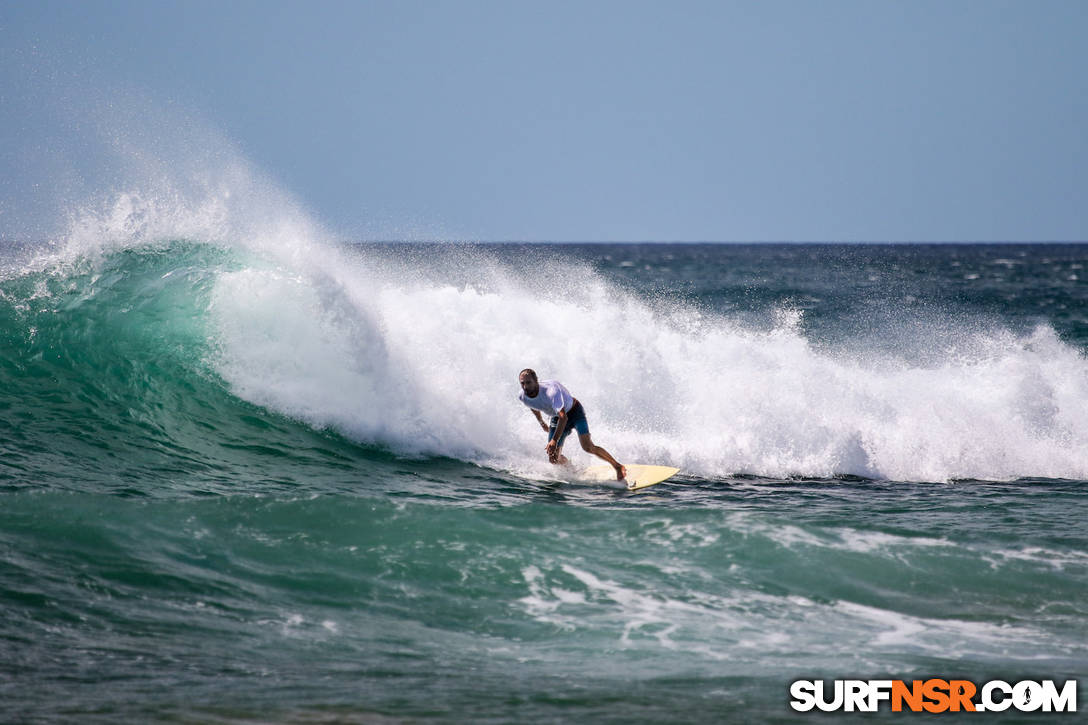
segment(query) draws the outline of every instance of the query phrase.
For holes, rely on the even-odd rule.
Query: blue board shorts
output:
[[[589,431],[588,422],[583,408],[580,402],[576,401],[569,411],[567,411],[567,423],[562,435],[559,440],[558,445],[561,448],[567,437],[573,430],[577,430],[580,435],[588,435]],[[558,420],[558,415],[550,419],[548,440],[551,441],[555,436]]]

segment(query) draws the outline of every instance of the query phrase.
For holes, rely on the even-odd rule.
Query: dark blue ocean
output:
[[[115,208],[52,242],[7,244],[0,265],[0,722],[270,723],[791,722],[813,719],[789,709],[789,684],[797,678],[1079,679],[1082,703],[1088,678],[1088,245],[332,244],[303,226],[250,235],[141,207],[139,198],[122,198]],[[543,433],[516,397],[522,367],[562,381],[583,402],[595,440],[623,461],[666,464],[682,469],[675,479],[638,494],[578,483],[546,462]],[[1011,711],[972,722],[1021,722],[1027,715]],[[593,462],[568,444],[577,467]]]

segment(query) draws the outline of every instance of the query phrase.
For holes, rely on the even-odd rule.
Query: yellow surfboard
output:
[[[615,469],[611,465],[604,464],[587,467],[581,474],[582,479],[593,482],[608,483],[619,485],[626,485],[627,490],[639,490],[663,482],[679,472],[679,468],[655,465],[633,464],[625,464],[628,473],[625,481],[617,481]]]

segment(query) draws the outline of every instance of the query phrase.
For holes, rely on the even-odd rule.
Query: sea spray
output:
[[[623,278],[602,274],[600,256],[523,246],[355,246],[338,243],[293,198],[247,163],[228,141],[199,125],[158,121],[176,135],[129,134],[128,123],[97,125],[112,140],[119,187],[72,207],[66,230],[35,263],[7,272],[10,280],[34,278],[34,291],[8,291],[15,307],[35,295],[92,296],[111,288],[121,309],[127,284],[153,295],[158,285],[181,297],[174,311],[205,337],[170,342],[190,346],[233,395],[261,409],[403,455],[447,456],[536,477],[550,475],[533,422],[515,401],[517,371],[527,366],[564,381],[586,406],[595,438],[623,459],[670,463],[698,475],[722,478],[738,473],[775,476],[845,474],[906,480],[1007,479],[1030,475],[1079,478],[1088,475],[1088,391],[1083,353],[1059,338],[1046,320],[1014,331],[995,315],[948,314],[936,304],[898,304],[869,282],[868,315],[844,314],[834,333],[814,338],[806,317],[820,298],[802,294],[768,295],[755,315],[737,310],[737,298],[716,294],[714,279],[690,270],[689,284],[707,285],[712,294],[681,300],[672,285],[650,280],[665,264],[632,266]],[[721,279],[742,283],[757,300],[755,275],[741,281],[731,268],[695,261],[706,252],[696,247],[685,264],[720,270]],[[771,263],[792,286],[804,272],[804,264],[778,256]],[[866,264],[866,279],[906,274],[906,265]],[[159,274],[182,276],[156,283],[141,260],[160,255]],[[200,260],[182,260],[186,243],[219,251]],[[915,282],[904,281],[911,300],[926,299]],[[181,324],[166,317],[157,323],[165,331]]]
[[[546,263],[549,285],[538,284],[539,259],[526,268],[514,255],[502,261],[492,248],[440,252],[434,258],[477,270],[476,279],[452,284],[436,279],[430,266],[407,278],[403,269],[387,274],[361,251],[354,257],[332,248],[324,268],[311,258],[303,269],[250,269],[219,277],[213,305],[221,357],[217,368],[240,395],[265,407],[406,453],[452,456],[508,469],[537,454],[541,443],[532,422],[514,401],[516,372],[526,365],[564,381],[586,405],[595,435],[630,460],[667,461],[699,475],[723,477],[738,473],[778,476],[847,474],[908,480],[1005,479],[1029,474],[1073,478],[1088,475],[1088,385],[1083,354],[1063,343],[1045,324],[1024,336],[1005,330],[942,329],[939,334],[959,340],[940,358],[918,365],[903,361],[909,352],[860,358],[810,343],[796,315],[782,314],[772,329],[752,329],[724,315],[654,303],[588,272],[583,263],[569,262],[570,279],[563,278],[564,261],[557,256]]]
[[[773,476],[846,474],[904,480],[1088,476],[1088,382],[1083,351],[1058,336],[1050,319],[1012,328],[1001,314],[947,304],[928,294],[909,257],[863,258],[865,253],[821,248],[757,252],[740,266],[722,263],[722,249],[678,246],[646,261],[616,260],[624,274],[602,273],[610,247],[545,249],[522,245],[351,245],[335,239],[296,199],[250,164],[222,134],[193,118],[175,118],[131,97],[88,114],[109,184],[68,207],[66,229],[34,260],[5,260],[8,298],[15,309],[48,296],[70,312],[74,300],[106,294],[120,310],[135,304],[124,296],[136,290],[143,304],[161,288],[178,301],[155,321],[165,344],[193,352],[189,366],[247,405],[401,455],[450,457],[535,477],[548,476],[538,429],[516,402],[516,372],[527,365],[565,382],[586,407],[595,438],[623,459],[670,463],[698,475],[722,479],[738,473]],[[1023,258],[1004,251],[974,270],[953,250],[933,261],[958,265],[932,273],[1001,285],[1013,271],[1023,278]],[[69,319],[85,344],[94,346],[98,320]],[[1045,273],[1016,293],[1054,296]],[[814,272],[826,282],[816,296],[803,288]],[[216,250],[194,260],[185,245]],[[814,334],[810,318],[822,315],[823,334]],[[102,305],[97,313],[116,322],[119,314]],[[1039,264],[1059,272],[1049,256]],[[1071,265],[1060,279],[1076,279]]]
[[[499,246],[405,247],[402,255],[387,247],[336,245],[292,222],[253,238],[203,241],[195,258],[188,243],[172,242],[162,234],[192,210],[123,197],[105,208],[105,218],[81,217],[62,255],[54,251],[52,266],[30,265],[4,288],[14,308],[51,296],[70,313],[79,300],[106,296],[118,308],[159,309],[154,323],[166,347],[189,347],[233,394],[256,407],[404,455],[446,456],[534,476],[550,477],[537,428],[516,402],[516,372],[527,365],[566,383],[587,408],[595,438],[624,460],[670,463],[698,475],[723,478],[739,473],[772,476],[845,474],[902,480],[1009,479],[1030,475],[1071,478],[1088,477],[1088,382],[1084,355],[1043,323],[1025,330],[920,315],[860,354],[855,340],[813,342],[800,309],[781,305],[762,323],[711,307],[640,294],[636,286],[617,284],[568,254]],[[190,233],[211,233],[217,217],[198,204]],[[118,324],[124,317],[102,305],[98,313]],[[40,338],[49,328],[26,322]]]

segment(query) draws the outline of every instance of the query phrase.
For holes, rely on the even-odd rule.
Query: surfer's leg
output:
[[[579,440],[584,451],[593,454],[612,465],[617,474],[617,480],[622,480],[626,478],[626,468],[612,457],[610,453],[602,447],[595,445],[592,440],[590,434],[579,434]]]

